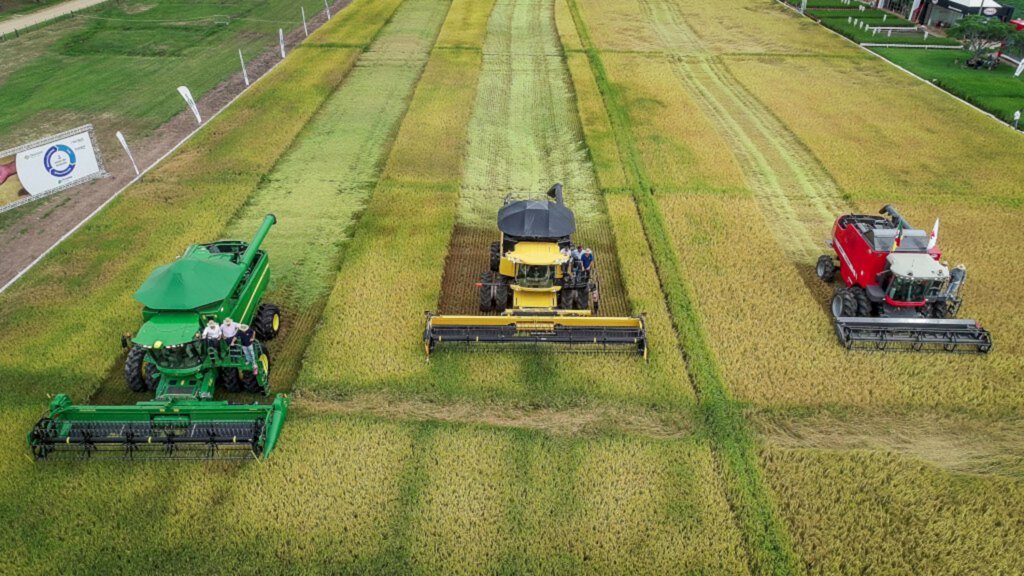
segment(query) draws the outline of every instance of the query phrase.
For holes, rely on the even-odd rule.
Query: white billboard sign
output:
[[[91,126],[55,137],[17,153],[16,158],[17,174],[23,188],[33,197],[45,195],[104,176],[104,171],[91,137]]]

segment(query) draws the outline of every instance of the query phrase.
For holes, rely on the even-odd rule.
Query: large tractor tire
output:
[[[494,309],[498,312],[505,312],[510,304],[511,289],[505,278],[499,276],[499,280],[496,284],[494,292]]]
[[[260,353],[257,357],[257,361],[260,371],[265,374],[267,384],[265,389],[261,388],[258,377],[249,370],[244,369],[240,371],[242,385],[245,391],[252,393],[260,393],[269,394],[270,386],[270,381],[269,377],[271,364],[269,353],[265,347],[261,349]]]
[[[837,288],[834,294],[831,305],[831,310],[834,317],[853,317],[857,316],[857,302],[854,296],[848,288],[842,286]]]
[[[865,290],[859,287],[852,287],[850,292],[853,296],[856,303],[856,316],[863,317],[868,317],[872,316],[872,305]]]
[[[573,309],[576,300],[575,289],[568,289],[563,287],[558,294],[558,303],[559,309],[568,310]]]
[[[234,393],[241,391],[243,387],[241,377],[237,368],[224,368],[219,370],[218,379],[218,385],[226,391]]]
[[[274,339],[279,333],[282,325],[282,315],[279,307],[273,304],[261,304],[258,309],[254,319],[254,326],[257,337],[261,342],[267,342]]]
[[[495,273],[499,272],[501,256],[501,249],[499,241],[494,241],[490,247],[490,270]]]
[[[493,280],[491,272],[483,272],[480,279],[481,285],[479,291],[479,302],[481,312],[489,312],[493,311],[495,306],[492,287]]]
[[[816,274],[824,283],[830,283],[834,280],[837,269],[831,256],[827,255],[823,255],[818,258],[816,269]]]
[[[575,308],[579,310],[585,310],[589,309],[590,299],[590,287],[589,286],[576,290]]]
[[[141,392],[150,391],[155,389],[156,374],[156,367],[145,361],[146,349],[140,346],[133,346],[128,353],[124,368],[124,374],[127,387],[134,392]]]

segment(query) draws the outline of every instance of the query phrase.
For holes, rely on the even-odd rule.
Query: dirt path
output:
[[[0,36],[24,29],[34,25],[39,24],[74,11],[78,11],[101,3],[108,0],[69,0],[59,4],[0,22]]]
[[[784,249],[796,263],[812,263],[822,252],[822,243],[835,216],[846,208],[837,184],[795,135],[733,77],[723,63],[703,47],[700,39],[685,22],[675,3],[644,1],[643,7],[659,37],[666,47],[671,47],[669,54],[677,77],[722,134],[743,167],[749,184]]]
[[[104,149],[104,163],[111,177],[33,203],[5,215],[4,225],[0,230],[0,286],[4,286],[49,249],[133,179],[135,175],[128,160],[120,149]],[[140,170],[151,165],[195,131],[197,127],[195,117],[186,109],[159,128],[146,140],[129,143]],[[198,106],[205,121],[229,104],[246,87],[240,71],[222,82],[199,100]],[[246,63],[251,83],[262,76],[281,60],[277,46],[271,46],[256,59]],[[300,25],[285,37],[287,47],[292,48],[306,38]],[[326,15],[321,11],[309,20],[310,33],[326,22]],[[335,15],[352,0],[335,0],[330,12]]]

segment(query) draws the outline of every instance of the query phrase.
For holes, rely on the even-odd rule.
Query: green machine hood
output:
[[[134,294],[134,298],[148,308],[156,310],[197,310],[220,302],[231,292],[241,273],[240,267],[224,259],[214,257],[207,253],[206,257],[190,257],[180,259],[170,264],[157,268]]]
[[[160,342],[162,346],[175,346],[192,341],[197,331],[201,329],[198,313],[172,313],[168,314],[158,314],[143,324],[138,333],[133,339],[134,343],[147,347],[154,347],[155,343]]]

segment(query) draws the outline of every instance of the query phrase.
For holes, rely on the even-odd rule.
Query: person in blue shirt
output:
[[[258,366],[256,362],[254,351],[255,329],[249,325],[242,324],[238,326],[238,330],[235,336],[239,342],[241,346],[247,363],[252,364],[253,375],[258,375]]]
[[[588,273],[590,272],[594,261],[594,257],[592,251],[588,248],[584,248],[581,254],[580,258],[583,270]]]

